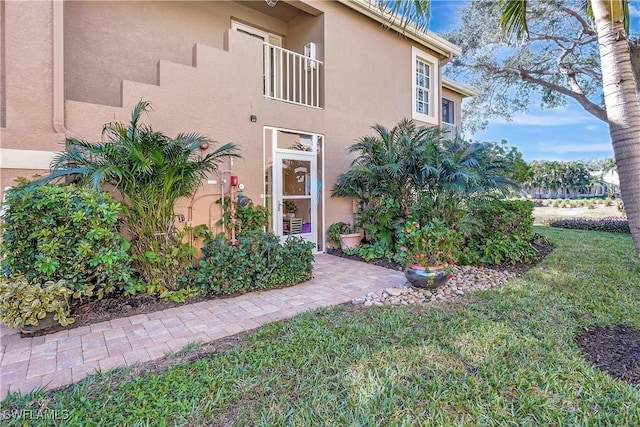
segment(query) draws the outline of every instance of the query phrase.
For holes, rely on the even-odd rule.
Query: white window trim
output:
[[[412,103],[411,107],[412,113],[412,118],[423,122],[438,126],[440,122],[440,113],[441,107],[439,69],[439,63],[436,57],[412,46],[411,79],[412,77]],[[431,108],[431,114],[426,115],[418,112],[416,108],[416,60],[421,60],[430,66],[431,77],[430,75],[431,86],[429,104]]]

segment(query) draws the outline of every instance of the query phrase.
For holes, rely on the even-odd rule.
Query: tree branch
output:
[[[574,10],[565,6],[561,6],[560,9],[575,18],[581,25],[583,29],[583,33],[588,35],[598,37],[596,32],[583,17]]]
[[[521,78],[526,82],[535,84],[560,93],[570,97],[577,101],[585,110],[600,120],[607,122],[607,116],[606,112],[603,108],[589,100],[584,94],[575,92],[565,87],[533,76],[523,69],[519,69],[518,72]]]

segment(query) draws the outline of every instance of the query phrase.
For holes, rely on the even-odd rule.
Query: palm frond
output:
[[[511,40],[523,40],[528,36],[529,32],[526,14],[527,4],[527,0],[500,0],[498,3],[498,7],[503,7],[500,17],[500,23],[503,34],[504,37]]]

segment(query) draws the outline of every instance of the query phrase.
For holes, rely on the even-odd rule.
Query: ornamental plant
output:
[[[128,249],[130,245],[119,232],[121,205],[107,193],[72,185],[35,185],[25,182],[6,191],[2,230],[2,242],[0,249],[2,272],[5,277],[22,276],[29,282],[40,283],[64,279],[67,287],[73,291],[75,298],[94,295],[100,298],[117,290],[126,289],[131,283]]]
[[[74,304],[86,298],[102,298],[108,294],[130,290],[135,286],[130,271],[129,244],[119,232],[121,205],[107,193],[72,185],[35,185],[26,181],[6,191],[0,250],[2,273],[0,280],[0,317],[4,323],[12,327],[37,324],[47,313],[55,312],[54,318],[63,326],[73,323],[69,313]]]
[[[313,257],[312,252],[314,245],[298,237],[289,237],[284,243],[280,243],[279,237],[273,234],[260,231],[250,231],[239,237],[236,242],[231,242],[221,235],[207,241],[202,249],[204,257],[199,264],[199,268],[191,270],[185,280],[200,288],[204,293],[212,295],[242,293],[262,289],[293,285],[312,279]]]
[[[285,200],[283,204],[285,209],[287,213],[295,213],[298,211],[298,207],[295,202],[294,202],[291,200]]]
[[[148,102],[140,101],[133,110],[130,122],[126,124],[116,122],[105,124],[102,141],[94,143],[76,139],[67,140],[67,149],[56,156],[52,163],[52,173],[41,180],[47,181],[66,176],[72,176],[82,183],[95,188],[111,188],[121,197],[125,228],[130,237],[133,265],[147,285],[147,292],[163,292],[167,290],[175,290],[180,271],[190,265],[193,252],[188,244],[182,242],[183,235],[176,228],[175,205],[180,198],[191,197],[209,174],[217,171],[219,164],[229,156],[239,157],[236,146],[230,142],[205,153],[200,148],[214,144],[209,138],[195,133],[182,133],[172,138],[141,123],[142,115],[152,109]]]
[[[332,224],[328,227],[327,232],[328,241],[333,242],[337,245],[338,249],[340,246],[340,235],[350,234],[354,232],[354,228],[352,228],[350,224],[345,222],[338,222]]]
[[[70,315],[70,304],[73,292],[67,285],[66,280],[40,282],[36,281],[29,282],[24,276],[14,276],[8,277],[0,276],[0,321],[10,327],[15,328],[27,325],[35,326],[50,313],[54,313],[53,317],[60,325],[65,326],[71,324],[75,321]]]
[[[445,267],[455,265],[456,261],[455,258],[461,239],[460,235],[454,230],[447,227],[443,221],[435,218],[422,225],[414,218],[410,218],[400,233],[399,242],[399,255],[400,261],[410,265],[416,265],[422,267]]]

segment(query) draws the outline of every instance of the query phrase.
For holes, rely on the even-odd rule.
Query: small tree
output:
[[[520,158],[515,154],[507,156],[508,151],[501,152],[494,144],[472,143],[458,139],[450,140],[443,139],[441,131],[435,128],[417,127],[413,121],[405,119],[389,130],[379,124],[373,127],[377,135],[363,137],[349,148],[347,152],[358,154],[349,171],[341,175],[332,190],[332,197],[354,197],[361,202],[361,222],[370,239],[376,241],[383,240],[382,247],[389,250],[394,247],[394,235],[401,229],[407,216],[413,214],[430,219],[439,218],[451,227],[455,227],[461,204],[469,197],[488,194],[495,190],[505,191],[516,186],[509,178],[513,169],[513,159]]]
[[[193,195],[202,181],[208,174],[217,170],[218,165],[226,155],[238,157],[236,145],[228,143],[202,156],[199,146],[212,143],[209,139],[196,133],[179,134],[173,139],[140,123],[141,114],[150,110],[150,103],[141,100],[134,108],[129,125],[116,122],[104,125],[102,142],[91,143],[76,139],[67,141],[67,150],[57,155],[52,162],[52,173],[42,180],[47,181],[69,175],[76,176],[81,183],[97,187],[112,186],[122,199],[126,227],[132,244],[131,248],[134,265],[148,284],[148,291],[175,289],[177,277],[190,261],[191,247],[183,243],[181,235],[176,228],[174,208],[178,199]]]

